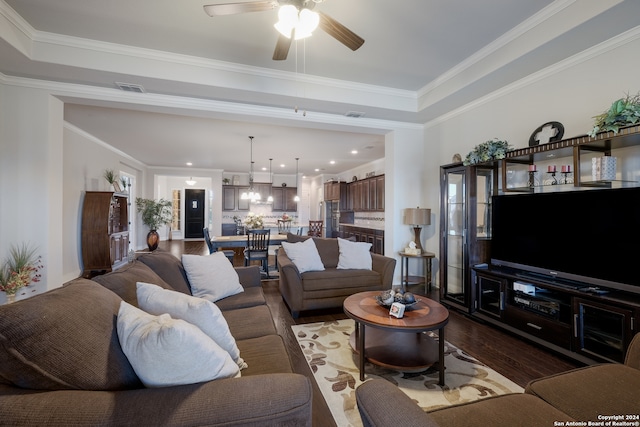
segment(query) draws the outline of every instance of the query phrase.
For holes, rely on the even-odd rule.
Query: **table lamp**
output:
[[[421,208],[417,207],[418,208],[408,208],[404,210],[404,224],[414,226],[414,231],[415,235],[414,240],[417,249],[418,249],[422,252],[423,248],[422,248],[420,236],[422,227],[422,225],[430,225],[430,221],[431,213],[430,209]]]

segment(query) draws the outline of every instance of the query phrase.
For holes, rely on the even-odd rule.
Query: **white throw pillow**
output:
[[[120,343],[123,350],[137,375],[146,387],[160,387],[199,383],[221,378],[237,377],[241,374],[238,367],[229,354],[197,327],[183,320],[173,319],[167,314],[156,316],[147,313],[123,301],[120,305],[117,320],[117,330]]]
[[[364,242],[354,242],[340,238],[338,238],[339,252],[339,259],[337,269],[363,269],[372,270],[372,260],[370,251],[372,244]]]
[[[296,266],[301,274],[307,271],[324,271],[325,269],[317,248],[313,239],[309,238],[302,242],[292,243],[286,242],[282,242],[282,245],[287,255]]]
[[[182,262],[186,272],[191,288],[193,296],[203,298],[215,302],[221,299],[245,291],[240,283],[238,275],[233,266],[221,251],[217,251],[207,256],[182,254]]]
[[[228,324],[221,311],[215,304],[207,300],[175,291],[165,289],[153,284],[137,282],[137,298],[139,308],[150,314],[157,315],[168,314],[174,319],[180,319],[196,326],[212,339],[223,349],[228,352],[231,357],[238,365],[241,370],[248,366],[241,357],[236,342],[229,329]]]

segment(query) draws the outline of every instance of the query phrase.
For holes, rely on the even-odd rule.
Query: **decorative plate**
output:
[[[381,306],[386,308],[390,308],[391,306],[391,304],[387,304],[382,301],[380,295],[376,295],[375,298],[377,303]],[[415,305],[420,300],[416,299],[416,301],[412,303],[408,304],[404,304],[406,309],[409,309]],[[393,301],[396,302],[400,302],[398,301]]]

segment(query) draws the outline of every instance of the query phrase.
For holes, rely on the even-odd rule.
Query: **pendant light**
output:
[[[273,185],[272,166],[272,158],[269,159],[270,163],[269,169],[270,177],[270,184],[269,195],[267,199],[268,204],[273,202],[272,189]]]
[[[190,179],[185,181],[187,185],[192,186],[196,184],[196,182],[191,176]]]
[[[299,158],[296,158],[296,194],[294,198],[295,203],[300,201],[300,198],[298,194],[299,189],[298,188],[298,164]]]
[[[249,184],[249,188],[248,192],[243,192],[241,196],[241,200],[248,200],[255,203],[261,199],[260,193],[254,191],[253,183],[254,175],[253,147],[253,136],[249,136],[250,142],[250,161]]]

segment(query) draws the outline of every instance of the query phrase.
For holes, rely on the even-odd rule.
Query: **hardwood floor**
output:
[[[530,381],[536,378],[561,372],[581,366],[579,363],[489,325],[481,323],[451,309],[449,322],[446,328],[446,340],[450,342],[511,380],[523,387]],[[314,378],[292,332],[291,325],[343,319],[347,318],[341,309],[325,310],[309,313],[304,313],[297,319],[293,319],[281,297],[277,279],[262,281],[264,293],[278,332],[283,338],[289,352],[295,372]],[[179,257],[182,253],[207,254],[208,251],[203,241],[162,241],[159,246]],[[329,410],[313,380],[314,387],[313,418],[313,426],[335,426]],[[437,289],[433,289],[429,297],[435,300],[439,299]],[[418,294],[424,292],[423,286],[410,290]],[[241,255],[234,260],[234,265],[242,265]]]

